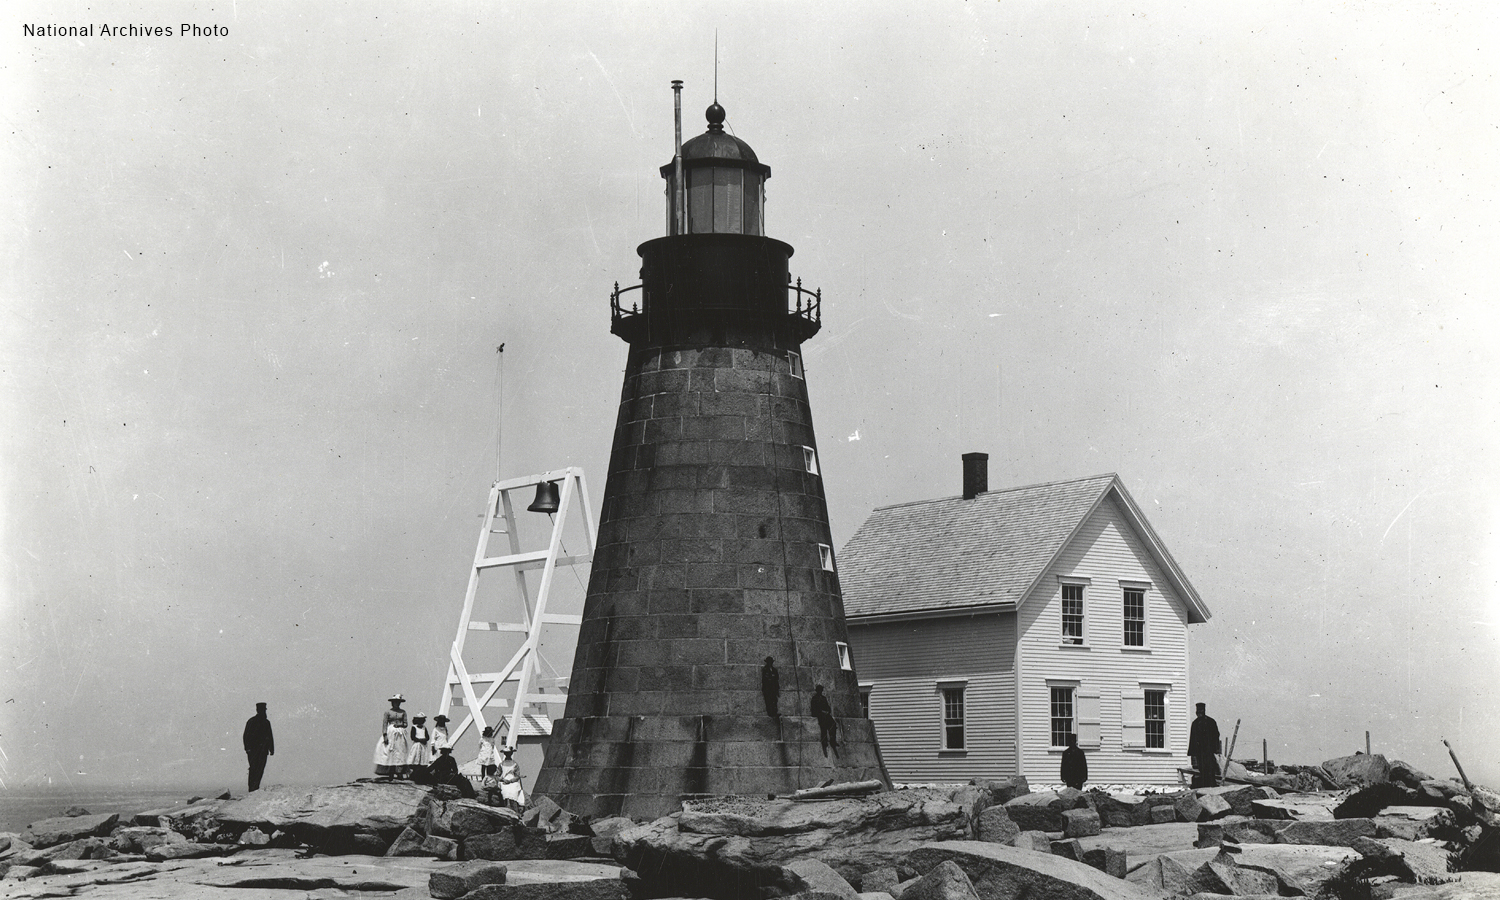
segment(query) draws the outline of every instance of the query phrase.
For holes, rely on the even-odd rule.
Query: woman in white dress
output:
[[[376,744],[374,761],[376,775],[399,778],[404,774],[409,746],[407,739],[407,714],[401,707],[405,697],[398,693],[388,698],[392,708],[385,711],[382,721],[380,737]]]
[[[447,724],[449,720],[447,716],[440,714],[434,717],[430,746],[432,759],[435,761],[438,757],[441,750],[444,746],[453,747]]]
[[[406,761],[409,776],[414,767],[420,766],[424,767],[430,765],[434,758],[435,753],[431,744],[431,733],[425,724],[426,720],[425,714],[419,712],[412,720],[412,724],[409,729],[410,747]]]
[[[501,750],[502,758],[500,765],[500,775],[499,779],[502,797],[507,804],[518,811],[524,810],[526,801],[526,795],[522,786],[518,763],[513,760],[513,748],[506,747]]]

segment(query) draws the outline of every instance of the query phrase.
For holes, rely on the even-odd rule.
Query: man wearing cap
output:
[[[268,755],[274,755],[274,741],[272,729],[266,713],[267,706],[266,702],[257,702],[256,707],[256,714],[247,720],[243,733],[243,744],[248,760],[248,791],[252,792],[259,789]]]

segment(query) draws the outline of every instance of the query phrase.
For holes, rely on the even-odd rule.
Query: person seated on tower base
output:
[[[779,673],[774,663],[774,657],[767,655],[761,673],[762,692],[767,715],[773,719],[779,721],[778,701],[780,692],[779,681]]]
[[[452,747],[444,745],[439,748],[439,757],[426,769],[425,776],[432,785],[448,785],[456,788],[462,797],[475,800],[477,794],[470,780],[460,773],[457,762],[452,755]]]
[[[524,810],[527,798],[521,783],[521,778],[518,764],[513,760],[514,748],[504,747],[501,751],[502,755],[499,780],[501,794],[504,804],[517,811]]]
[[[824,685],[816,685],[814,694],[811,699],[811,712],[818,722],[820,730],[820,744],[824,756],[828,757],[828,752],[831,746],[835,757],[838,757],[837,723],[832,714],[831,706],[824,692]]]

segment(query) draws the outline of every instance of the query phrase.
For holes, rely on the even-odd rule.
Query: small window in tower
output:
[[[790,365],[790,373],[792,377],[801,379],[805,377],[802,360],[800,353],[793,351],[788,351],[788,357]]]
[[[811,474],[818,474],[818,470],[817,455],[815,449],[804,445],[802,449],[805,471]]]
[[[833,553],[831,547],[820,543],[818,546],[822,570],[834,572],[834,566]]]
[[[844,642],[836,642],[836,647],[840,668],[846,671],[852,671],[852,663],[848,644]]]

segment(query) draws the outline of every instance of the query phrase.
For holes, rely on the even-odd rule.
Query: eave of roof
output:
[[[848,623],[863,625],[938,618],[967,617],[1015,612],[1019,605],[1013,601],[1000,601],[988,605],[953,607],[934,607],[882,613],[845,615]]]

